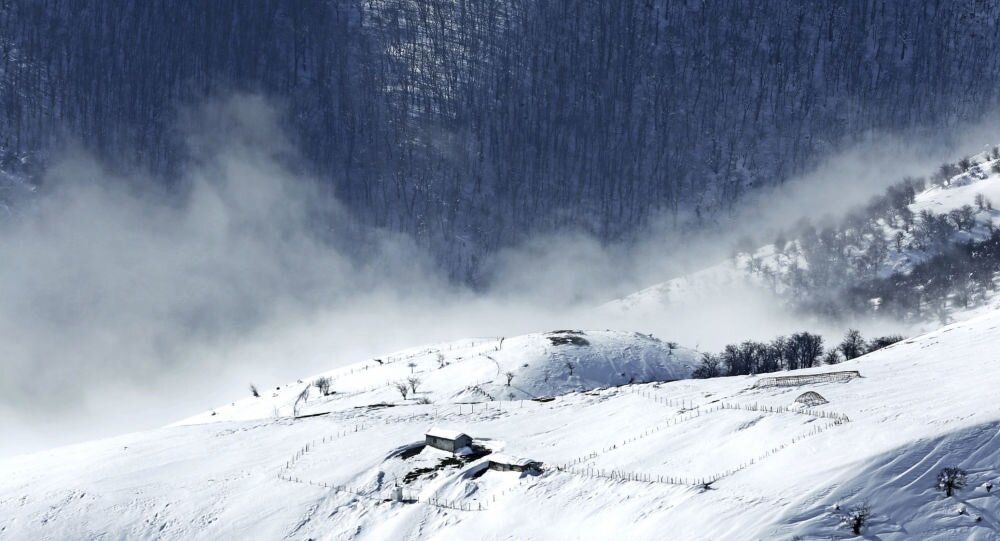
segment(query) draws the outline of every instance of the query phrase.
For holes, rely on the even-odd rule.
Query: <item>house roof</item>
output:
[[[455,430],[438,427],[432,427],[426,431],[426,435],[439,438],[451,440],[456,440],[462,437],[469,437],[468,435],[462,432]]]
[[[521,458],[505,454],[497,453],[489,455],[489,461],[500,464],[524,467],[537,462],[533,460],[525,458]]]

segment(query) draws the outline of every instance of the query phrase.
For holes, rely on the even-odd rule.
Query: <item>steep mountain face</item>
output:
[[[677,220],[712,221],[754,187],[781,182],[844,143],[871,130],[944,129],[993,109],[1000,93],[1000,56],[995,52],[1000,6],[980,1],[822,3],[789,1],[704,3],[658,0],[532,2],[444,0],[261,2],[6,0],[0,4],[0,148],[7,170],[69,136],[119,166],[137,162],[169,179],[177,177],[190,153],[176,129],[178,111],[207,98],[235,92],[262,93],[284,108],[286,127],[312,170],[365,222],[412,234],[442,257],[456,275],[467,276],[484,256],[537,230],[569,226],[584,228],[604,239],[623,237],[661,212]]]

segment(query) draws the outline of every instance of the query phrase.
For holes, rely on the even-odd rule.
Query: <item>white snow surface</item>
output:
[[[527,539],[849,539],[838,512],[867,501],[874,514],[862,538],[884,540],[1000,539],[1000,489],[986,493],[985,482],[1000,482],[1000,352],[1000,312],[992,312],[838,365],[797,371],[801,374],[857,369],[863,377],[846,382],[754,389],[755,376],[636,384],[572,392],[571,388],[592,377],[601,356],[568,352],[585,346],[564,345],[547,349],[545,334],[506,340],[499,352],[497,339],[415,349],[383,359],[384,367],[334,371],[333,396],[310,398],[307,413],[329,413],[300,419],[273,418],[273,407],[287,408],[298,389],[243,401],[173,426],[7,459],[0,463],[0,538],[16,540],[137,539],[321,539],[325,540],[448,539],[520,540]],[[551,401],[499,400],[469,404],[472,395],[458,390],[487,379],[499,390],[504,382],[477,357],[488,354],[505,367],[529,363],[514,379],[533,386],[559,373],[556,350],[579,360],[579,381],[566,376],[547,392],[563,391]],[[544,463],[541,475],[486,470],[488,455],[461,461],[442,451],[421,447],[425,428],[441,425],[470,434],[483,452],[500,452]],[[625,333],[586,333],[608,357],[635,369],[653,365],[650,351],[663,351]],[[423,376],[431,404],[421,404],[372,387],[411,372]],[[950,499],[934,489],[937,472],[946,465],[967,469],[969,484]],[[797,395],[808,390],[820,392],[830,403],[808,409],[788,407]],[[611,351],[613,344],[634,350],[628,363]],[[451,365],[436,370],[438,350]],[[394,501],[396,485],[403,486],[402,501]],[[707,490],[697,484],[715,479]]]
[[[470,339],[408,349],[268,389],[260,389],[261,399],[248,397],[181,421],[177,424],[270,418],[292,414],[299,394],[308,386],[310,398],[299,408],[299,415],[374,404],[403,405],[426,401],[433,403],[472,402],[531,399],[628,383],[686,379],[701,361],[699,352],[670,344],[648,335],[618,331],[583,331],[567,330],[505,338]],[[323,398],[312,383],[321,377],[330,377],[332,395]],[[405,401],[396,387],[400,383],[410,386],[410,378],[418,380],[416,392],[409,391]],[[552,340],[584,340],[586,345],[556,345]]]

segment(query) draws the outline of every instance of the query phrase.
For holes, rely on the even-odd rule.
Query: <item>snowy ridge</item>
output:
[[[1000,313],[993,312],[898,344],[845,363],[796,371],[796,376],[855,370],[862,377],[792,386],[755,387],[760,378],[751,376],[628,385],[559,395],[549,401],[487,400],[478,404],[409,402],[391,407],[354,407],[355,394],[324,415],[295,420],[286,417],[234,420],[169,427],[10,459],[0,465],[0,536],[12,539],[74,539],[107,536],[170,539],[290,538],[337,539],[544,539],[559,538],[604,539],[627,532],[631,539],[661,539],[668,528],[672,539],[774,539],[850,537],[841,524],[841,511],[866,501],[873,511],[864,535],[884,540],[933,539],[996,539],[1000,526],[1000,494],[983,489],[986,483],[1000,479],[1000,403],[995,399],[1000,377],[995,345],[1000,338]],[[479,454],[462,458],[422,445],[425,428],[440,425],[472,435]],[[493,451],[542,462],[542,474],[490,470],[486,466]],[[969,471],[969,485],[950,499],[935,490],[935,475],[946,465]],[[828,403],[805,408],[795,399],[809,390],[822,396]],[[462,380],[437,393],[445,393],[468,384]],[[418,348],[413,359],[437,355]],[[488,347],[485,342],[468,342],[467,348]]]
[[[567,330],[505,338],[472,339],[408,349],[262,391],[260,398],[246,398],[184,420],[177,424],[257,419],[293,414],[299,394],[307,389],[309,396],[298,404],[298,414],[303,415],[369,405],[406,406],[422,402],[432,404],[532,399],[629,383],[683,379],[689,377],[701,358],[698,352],[666,343],[648,335],[616,331],[582,331]],[[329,378],[331,394],[323,397],[314,384],[319,378]],[[399,385],[409,387],[406,397],[402,397]]]

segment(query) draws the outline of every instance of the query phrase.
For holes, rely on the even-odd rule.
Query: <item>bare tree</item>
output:
[[[941,470],[937,477],[937,488],[945,493],[946,497],[951,497],[955,491],[959,490],[965,487],[967,482],[967,471],[954,467],[946,467]]]
[[[441,352],[437,352],[436,358],[438,365],[439,369],[444,368],[447,364],[447,363],[444,356]]]
[[[704,353],[700,365],[692,374],[692,378],[704,379],[716,377],[722,375],[722,371],[720,368],[720,361],[718,356],[708,353]]]
[[[859,535],[862,529],[867,523],[871,516],[871,511],[868,503],[861,503],[850,508],[847,512],[842,515],[842,523],[851,530],[854,535]]]
[[[409,388],[406,382],[398,382],[393,385],[401,395],[404,400],[406,399],[409,393]]]
[[[506,380],[506,386],[510,386],[515,374],[511,371],[507,371],[505,374]]]
[[[412,374],[417,366],[416,363],[411,361],[406,365],[410,368],[411,372]]]
[[[316,379],[313,383],[321,393],[324,396],[328,396],[330,393],[330,388],[332,384],[332,379],[329,377],[321,377]]]
[[[849,329],[844,338],[841,342],[838,348],[846,360],[851,360],[864,354],[866,350],[866,344],[860,332],[855,329]]]
[[[422,382],[419,378],[412,376],[406,379],[406,381],[410,388],[413,393],[416,393],[418,385]]]
[[[252,383],[249,386],[251,392],[253,397],[258,398],[260,397],[259,391],[257,387]]]

